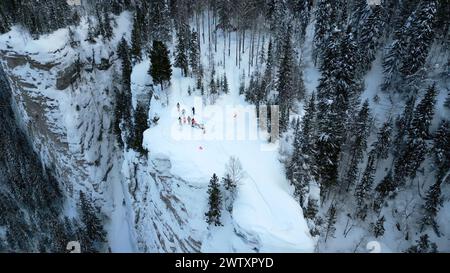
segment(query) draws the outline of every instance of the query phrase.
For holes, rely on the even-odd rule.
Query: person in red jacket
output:
[[[195,127],[196,122],[194,118],[192,118],[192,127]]]

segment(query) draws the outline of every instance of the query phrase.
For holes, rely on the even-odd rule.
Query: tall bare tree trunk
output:
[[[228,35],[228,41],[229,39],[228,46],[228,55],[230,58],[231,54],[231,33],[229,30]]]
[[[224,42],[223,55],[223,66],[225,70],[226,68],[226,33],[224,29],[223,32],[223,38]]]
[[[202,11],[202,30],[203,44],[205,44],[205,28],[204,11]]]

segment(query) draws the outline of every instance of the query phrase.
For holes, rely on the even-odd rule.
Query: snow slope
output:
[[[217,76],[226,73],[230,86],[230,94],[221,96],[214,105],[204,105],[201,98],[195,95],[189,96],[187,91],[189,86],[195,89],[194,79],[182,77],[179,69],[174,69],[170,88],[162,91],[158,89],[150,107],[150,119],[156,115],[160,117],[158,124],[145,132],[144,146],[149,150],[150,160],[162,157],[170,158],[171,165],[170,173],[181,177],[192,185],[203,188],[202,195],[197,203],[184,205],[195,207],[196,217],[193,221],[202,221],[207,208],[206,188],[213,173],[221,177],[225,171],[225,166],[231,155],[239,158],[246,173],[245,177],[238,188],[238,195],[231,217],[224,215],[224,227],[215,227],[203,233],[202,251],[211,252],[244,251],[279,252],[313,252],[315,243],[310,234],[299,205],[291,195],[291,189],[284,175],[283,167],[278,158],[277,144],[268,145],[263,134],[257,129],[255,112],[238,94],[239,76],[243,73],[230,61],[225,68],[217,63]],[[191,107],[196,107],[195,120],[205,126],[205,132],[186,124],[180,125],[178,119],[180,115],[175,104],[179,102],[186,111],[186,116],[192,116]],[[148,69],[148,60],[134,67],[132,78],[133,86],[138,87],[146,86],[150,80],[145,77]],[[223,49],[219,46],[218,53]],[[235,60],[232,55],[229,60]],[[198,225],[207,228],[204,224]],[[219,39],[218,45],[222,45]],[[207,50],[202,48],[203,53]]]

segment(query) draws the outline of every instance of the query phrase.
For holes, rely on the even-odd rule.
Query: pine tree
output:
[[[316,97],[314,92],[310,98],[308,104],[305,109],[305,114],[302,120],[301,132],[302,134],[302,140],[301,151],[304,157],[306,165],[313,166],[313,157],[315,153],[315,144],[314,142],[316,138],[316,130],[315,132],[316,124],[316,114],[317,116],[316,107]]]
[[[161,89],[164,89],[163,82],[169,82],[171,78],[172,74],[172,70],[170,61],[169,56],[169,51],[164,43],[157,41],[153,41],[153,45],[150,54],[150,59],[151,65],[149,70],[149,74],[153,79],[153,81],[161,86]]]
[[[440,125],[439,128],[435,134],[434,137],[432,152],[434,156],[434,162],[437,167],[437,179],[439,180],[443,178],[448,171],[450,167],[450,125],[448,121],[443,120]]]
[[[97,210],[86,197],[84,193],[80,191],[80,202],[79,211],[82,223],[83,223],[83,232],[85,241],[83,242],[82,247],[88,252],[93,252],[100,251],[102,247],[102,244],[106,242],[106,233],[103,226],[102,222],[98,215]]]
[[[138,62],[142,60],[142,50],[141,31],[140,24],[138,20],[139,20],[138,12],[137,11],[135,17],[134,15],[133,27],[131,35],[131,41],[132,45],[131,50],[131,54],[134,60]]]
[[[350,163],[348,171],[346,176],[347,184],[347,192],[355,183],[359,163],[363,159],[363,154],[367,147],[367,138],[370,132],[369,127],[370,111],[369,106],[369,102],[366,100],[355,118],[352,123],[350,128],[351,136],[349,141],[350,151]]]
[[[367,165],[360,183],[356,186],[355,193],[356,202],[357,206],[356,210],[356,214],[360,219],[364,220],[367,215],[368,206],[367,202],[371,193],[374,180],[374,174],[375,170],[374,161],[374,155],[370,153]]]
[[[415,104],[415,99],[414,97],[410,97],[406,102],[404,110],[401,116],[397,119],[395,123],[397,131],[396,136],[394,142],[394,156],[398,156],[404,148],[406,144],[406,139],[411,122],[413,116]]]
[[[225,208],[231,213],[233,208],[233,204],[235,199],[237,184],[231,178],[230,174],[227,173],[222,179],[222,183],[224,186],[226,192],[225,193],[224,204],[225,202]]]
[[[422,138],[423,139],[430,139],[429,128],[433,119],[435,108],[436,98],[437,92],[435,83],[433,85],[428,88],[426,93],[424,97],[421,102],[417,106],[413,118],[410,125],[409,132],[409,138],[412,139]]]
[[[321,186],[321,193],[324,197],[332,187],[337,185],[339,158],[341,153],[343,141],[345,133],[345,127],[352,113],[351,109],[355,109],[357,104],[357,98],[359,97],[360,87],[356,78],[356,59],[354,55],[356,51],[350,28],[344,35],[338,30],[332,32],[327,40],[328,44],[323,53],[322,63],[321,67],[322,75],[317,88],[318,106],[318,138],[316,142],[317,150],[315,161],[317,168],[317,178]]]
[[[336,225],[337,217],[337,210],[334,204],[332,204],[326,214],[326,218],[325,235],[325,242],[327,241],[329,237],[334,237],[334,234],[336,230],[335,225]]]
[[[272,81],[273,70],[274,66],[273,44],[273,43],[271,39],[268,46],[267,53],[266,68],[264,74],[264,79],[268,87],[269,89]]]
[[[395,31],[394,40],[388,50],[383,62],[385,78],[382,88],[385,92],[390,89],[397,90],[398,85],[406,78],[416,74],[424,65],[430,49],[434,36],[433,26],[436,15],[436,1],[425,1],[418,5],[415,11],[411,14],[402,27]]]
[[[402,59],[402,64],[399,69],[404,76],[410,76],[415,74],[424,65],[430,49],[430,47],[434,37],[434,23],[436,18],[437,4],[434,0],[426,1],[420,4],[407,23],[411,24],[409,30],[406,34],[408,41],[408,46],[403,50],[403,54],[400,56]]]
[[[133,131],[134,139],[133,148],[144,156],[148,152],[143,147],[143,137],[144,133],[148,128],[148,111],[145,106],[141,103],[138,103],[137,107],[134,114],[134,133]]]
[[[196,31],[192,30],[189,45],[189,63],[193,72],[198,75],[200,71],[200,56],[199,58],[200,53],[200,49],[198,33]]]
[[[301,207],[306,206],[304,204],[309,183],[312,179],[306,166],[301,149],[302,149],[302,137],[300,125],[300,121],[298,119],[295,123],[294,134],[294,144],[293,142],[294,150],[293,155],[290,163],[287,168],[287,176],[293,186],[294,186],[295,194],[299,199]]]
[[[364,23],[361,28],[358,39],[359,56],[360,60],[359,69],[361,74],[365,74],[370,68],[372,63],[375,59],[377,53],[380,48],[382,38],[384,33],[385,27],[385,14],[384,10],[381,5],[374,5],[365,10],[367,14],[363,15],[365,18]],[[366,1],[360,1],[360,3],[364,3],[366,6]]]
[[[231,23],[232,8],[231,6],[232,4],[230,0],[219,0],[217,6],[218,19],[218,23],[217,27],[223,30],[224,32],[231,29],[232,28]]]
[[[412,179],[415,178],[417,170],[425,159],[428,149],[426,141],[429,137],[429,128],[434,115],[434,109],[436,94],[436,90],[435,85],[430,86],[427,91],[427,92],[416,108],[408,130],[408,137],[406,146],[399,157],[397,159],[395,163],[395,180],[403,185],[407,177]]]
[[[294,94],[293,84],[293,71],[294,65],[293,61],[294,57],[294,53],[291,39],[291,35],[292,29],[290,25],[283,42],[283,56],[281,60],[280,67],[278,74],[277,86],[278,96],[278,100],[280,112],[280,134],[286,132],[288,128],[290,108],[292,107]]]
[[[385,231],[384,225],[385,219],[385,218],[383,215],[382,217],[377,220],[377,221],[373,226],[373,233],[376,239],[384,235]]]
[[[217,174],[213,174],[212,178],[211,178],[208,190],[209,198],[209,209],[207,213],[205,214],[206,218],[206,222],[210,225],[214,224],[216,226],[220,226],[222,225],[220,220],[221,216],[221,211],[222,199],[219,186]]]
[[[306,0],[288,0],[287,3],[292,14],[295,34],[294,33],[295,39],[293,40],[303,41],[305,40],[306,30],[310,20],[311,12],[313,5],[312,1]]]
[[[171,34],[170,36],[171,27],[169,15],[169,9],[166,0],[152,0],[149,4],[149,13],[147,17],[148,19],[148,24],[150,36],[151,40],[163,42],[163,43],[171,41]]]
[[[424,199],[425,203],[422,207],[423,212],[423,216],[420,222],[421,226],[421,232],[423,232],[426,226],[431,226],[439,236],[439,227],[436,221],[436,217],[438,213],[440,208],[443,204],[443,199],[441,195],[441,181],[438,181],[430,187]]]
[[[314,199],[310,198],[309,197],[306,209],[304,213],[305,218],[307,219],[311,219],[311,220],[315,219],[316,216],[319,210],[319,208],[318,201]]]
[[[407,253],[437,253],[437,246],[436,244],[429,241],[429,237],[428,234],[424,234],[426,235],[422,235],[419,240],[416,241],[417,244],[413,246],[406,250]]]
[[[113,129],[114,133],[116,136],[117,143],[118,143],[120,148],[123,148],[124,144],[122,137],[122,132],[121,127],[123,114],[124,110],[124,106],[123,102],[125,101],[124,94],[121,90],[115,89],[115,95],[116,95],[114,111],[114,125]]]
[[[188,74],[189,59],[188,61],[187,53],[187,49],[188,43],[187,45],[185,30],[184,28],[180,28],[180,29],[177,33],[177,44],[175,52],[175,60],[174,67],[180,68],[182,71],[182,73],[186,78]]]
[[[107,9],[105,8],[104,7],[103,18],[103,33],[104,39],[108,40],[109,41],[112,39],[113,35],[113,29],[111,25],[111,18]]]
[[[378,136],[376,141],[372,144],[373,151],[375,152],[377,160],[382,159],[387,159],[389,155],[389,151],[391,143],[392,126],[392,122],[389,118],[389,120],[385,122],[378,132]]]
[[[131,63],[130,50],[128,44],[123,37],[117,49],[117,54],[122,62],[122,89],[116,92],[115,123],[115,129],[116,135],[118,139],[118,144],[123,145],[122,134],[124,130],[125,141],[128,146],[132,146],[131,139],[132,139],[131,135],[130,130],[126,130],[123,126],[132,124],[131,121],[132,97],[131,92],[131,78],[132,68]]]
[[[388,174],[387,174],[376,188],[376,192],[378,192],[383,198],[388,196],[388,195],[396,190],[395,183],[393,179],[393,176],[391,171],[389,171]]]
[[[91,43],[95,43],[95,36],[96,38],[95,28],[92,21],[90,17],[88,19],[88,28],[87,39],[85,39]]]
[[[329,0],[319,0],[317,4],[316,15],[316,21],[314,39],[314,53],[315,59],[316,64],[319,56],[321,56],[323,52],[327,46],[328,42],[328,37],[332,31],[335,23],[337,23],[335,20],[335,12],[333,8],[333,3]]]
[[[228,94],[229,92],[229,86],[226,74],[224,74],[223,78],[223,82],[222,86],[223,88],[223,92],[224,94]]]
[[[0,4],[0,34],[2,34],[8,32],[10,29],[10,21],[4,9],[2,4]]]

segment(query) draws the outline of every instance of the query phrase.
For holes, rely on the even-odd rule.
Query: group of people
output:
[[[181,109],[180,103],[177,103],[177,107],[178,113],[182,113],[181,114],[178,119],[180,125],[187,124],[194,128],[196,127],[202,129],[204,134],[206,132],[204,126],[201,124],[197,123],[196,119],[195,118],[195,107],[192,107],[192,119],[190,115],[189,114],[186,118],[186,111],[185,109]]]

